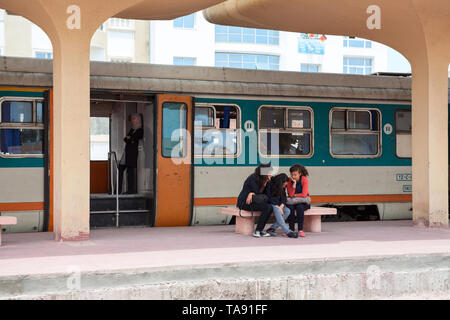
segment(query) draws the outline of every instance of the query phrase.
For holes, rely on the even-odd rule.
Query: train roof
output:
[[[91,88],[97,90],[163,92],[180,93],[190,95],[206,94],[248,96],[299,97],[321,99],[375,100],[380,101],[411,102],[411,78],[400,75],[371,75],[367,76],[325,73],[312,73],[239,69],[227,68],[180,66],[126,63],[91,62]],[[0,65],[0,85],[40,87],[52,87],[52,60],[26,58],[2,57]]]

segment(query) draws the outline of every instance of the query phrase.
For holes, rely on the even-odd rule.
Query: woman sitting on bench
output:
[[[263,231],[263,230],[268,219],[273,211],[273,207],[268,202],[267,196],[265,194],[265,189],[267,184],[271,177],[272,171],[273,171],[271,165],[269,164],[261,164],[256,168],[254,173],[249,176],[245,181],[242,189],[238,197],[237,203],[237,207],[242,210],[253,211],[261,211],[261,216],[260,216],[253,236],[258,237],[267,237],[271,235]]]
[[[303,230],[304,216],[304,212],[310,208],[311,200],[309,196],[308,183],[308,173],[307,169],[303,166],[299,164],[295,164],[290,168],[291,178],[289,183],[287,186],[288,199],[287,200],[287,205],[291,212],[291,214],[288,220],[289,224],[291,230],[295,230],[295,224],[297,221],[299,236],[302,237],[306,236]]]

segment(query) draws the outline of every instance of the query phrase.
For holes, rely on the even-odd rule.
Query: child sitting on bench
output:
[[[285,220],[289,217],[290,209],[286,207],[286,187],[289,181],[289,177],[283,173],[275,176],[268,183],[266,187],[266,193],[269,198],[269,202],[272,206],[276,221],[266,232],[272,236],[276,236],[275,232],[277,228],[281,226],[282,230],[288,237],[293,238],[298,238],[298,233],[291,231],[287,225],[286,226]]]

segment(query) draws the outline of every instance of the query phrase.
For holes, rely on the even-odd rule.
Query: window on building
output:
[[[260,154],[266,157],[310,157],[313,152],[312,144],[313,138],[313,132],[312,109],[308,107],[304,107],[262,106],[259,110],[259,126],[258,137]]]
[[[343,43],[344,47],[359,48],[371,48],[372,46],[372,41],[354,37],[344,37],[343,39]]]
[[[42,59],[52,59],[53,57],[53,56],[52,52],[36,51],[35,52],[35,58]]]
[[[316,64],[301,64],[300,72],[319,72],[320,70],[320,65]]]
[[[44,127],[43,122],[43,105],[42,100],[35,99],[33,100],[24,100],[3,100],[0,106],[1,110],[0,127],[0,152],[4,155],[24,156],[34,155],[38,155],[42,156],[43,152]]]
[[[110,150],[110,117],[90,117],[90,161],[104,161],[108,160],[108,154]]]
[[[401,158],[412,158],[412,129],[411,110],[397,110],[395,114],[395,123],[396,145],[396,155]]]
[[[173,60],[173,64],[176,65],[193,66],[197,65],[196,64],[196,58],[188,57],[174,57]]]
[[[368,75],[372,73],[372,58],[356,57],[344,57],[343,66],[343,73],[346,74],[353,74]]]
[[[173,24],[174,28],[192,29],[195,25],[195,13],[192,13],[192,14],[178,18],[173,20]]]
[[[279,56],[269,55],[248,54],[238,53],[223,53],[217,52],[215,55],[215,67],[226,67],[246,69],[271,70],[279,70]]]
[[[275,45],[279,45],[279,31],[256,29],[252,28],[248,28],[228,26],[215,25],[215,41],[218,42],[245,43],[258,44]]]
[[[240,127],[240,109],[235,105],[227,105],[209,104],[205,105],[199,104],[195,107],[194,153],[196,156],[209,157],[236,157],[239,152],[239,141],[238,130]]]
[[[332,156],[341,157],[378,157],[381,153],[380,116],[380,112],[376,109],[342,108],[334,108],[331,110],[330,141],[330,149]]]

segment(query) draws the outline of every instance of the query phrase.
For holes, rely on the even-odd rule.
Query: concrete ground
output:
[[[83,242],[55,242],[51,233],[3,234],[3,245],[0,249],[0,298],[104,299],[115,298],[134,299],[221,298],[252,299],[261,297],[260,288],[252,289],[255,283],[269,283],[272,287],[283,286],[287,279],[295,279],[296,285],[288,285],[296,290],[294,294],[283,289],[271,290],[270,298],[292,299],[313,298],[390,298],[415,296],[422,293],[432,298],[450,298],[450,229],[424,229],[412,226],[412,221],[377,221],[373,222],[331,222],[323,224],[321,234],[308,233],[306,238],[293,239],[284,237],[255,238],[234,233],[234,226],[206,226],[163,228],[129,228],[92,230],[90,240]],[[73,287],[67,281],[79,272],[81,281]],[[376,275],[374,284],[367,286],[367,277]],[[324,291],[330,283],[328,277],[334,277],[332,290]],[[367,288],[378,288],[368,293]],[[407,278],[399,280],[396,275]],[[315,285],[310,284],[313,276]]]

